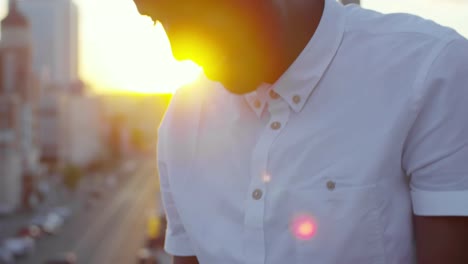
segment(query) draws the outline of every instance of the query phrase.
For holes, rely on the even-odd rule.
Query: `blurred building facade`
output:
[[[16,0],[9,0],[9,14],[1,21],[2,35],[0,46],[0,203],[16,207],[27,204],[27,198],[32,191],[32,180],[33,174],[38,168],[38,162],[39,150],[37,144],[37,120],[36,109],[37,95],[31,63],[32,47],[30,24],[26,17],[19,11]]]
[[[88,167],[94,162],[101,159],[104,154],[104,140],[106,121],[103,117],[102,105],[99,97],[86,94],[86,88],[83,83],[81,88],[73,88],[74,92],[69,92],[63,91],[60,86],[49,85],[44,88],[40,101],[39,112],[40,119],[39,130],[39,142],[41,149],[41,162],[49,168],[53,170],[60,167],[71,165],[84,168]]]
[[[88,95],[72,94],[61,99],[62,119],[62,140],[61,153],[63,161],[67,164],[84,168],[88,167],[98,160],[102,159],[104,155],[104,123],[101,102],[98,97]]]
[[[0,45],[0,204],[18,208],[28,208],[36,191],[35,184],[42,177],[50,175],[43,168],[55,170],[71,165],[85,168],[103,157],[103,127],[106,121],[102,119],[101,103],[98,98],[86,94],[86,85],[78,80],[77,46],[77,12],[73,2],[66,0],[9,0],[9,13],[1,22],[2,34]]]
[[[123,96],[115,95],[113,96],[107,96],[103,98],[104,106],[106,110],[107,119],[110,120],[110,126],[108,139],[112,154],[120,158],[124,158],[135,155],[139,153],[154,154],[156,151],[158,128],[171,97],[170,95],[144,96]]]
[[[46,74],[49,80],[48,81],[64,88],[68,87],[79,79],[78,66],[79,51],[78,46],[78,8],[72,0],[23,0],[19,2],[19,9],[23,12],[30,22],[31,26],[33,49],[33,67],[35,72],[39,74]]]
[[[60,89],[42,80],[41,85],[41,94],[38,109],[39,121],[38,138],[40,150],[40,161],[49,168],[56,167],[60,164],[60,148],[61,144],[60,140],[61,128],[61,122],[60,103],[61,94],[58,92]]]

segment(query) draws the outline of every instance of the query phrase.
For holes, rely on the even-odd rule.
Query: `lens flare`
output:
[[[313,218],[309,215],[305,214],[302,214],[297,216],[293,219],[292,226],[292,230],[293,234],[297,239],[302,240],[310,240],[314,236],[316,232],[317,226]]]
[[[269,183],[271,180],[271,175],[268,173],[264,173],[262,177],[263,182],[265,183]]]

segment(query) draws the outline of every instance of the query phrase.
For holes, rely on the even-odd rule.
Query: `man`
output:
[[[210,81],[201,80],[192,86],[180,89],[174,97],[161,126],[158,159],[163,200],[168,220],[165,250],[174,256],[174,263],[233,264],[334,263],[395,264],[468,263],[468,76],[468,42],[454,31],[414,16],[404,14],[384,15],[352,5],[346,7],[333,0],[223,0],[135,0],[140,13],[150,16],[163,24],[170,39],[174,54],[179,59],[191,59],[201,65]]]

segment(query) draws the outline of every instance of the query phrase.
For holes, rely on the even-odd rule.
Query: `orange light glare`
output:
[[[293,221],[292,226],[292,230],[293,234],[297,239],[302,240],[309,240],[314,236],[316,232],[317,226],[314,220],[311,216],[307,215],[298,215]]]

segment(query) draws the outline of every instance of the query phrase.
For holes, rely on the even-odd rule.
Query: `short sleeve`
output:
[[[185,200],[179,198],[186,194],[182,192],[174,192],[175,186],[171,186],[171,182],[173,185],[181,175],[177,175],[174,169],[182,164],[189,162],[194,152],[197,134],[196,133],[199,120],[199,115],[204,94],[203,90],[205,86],[205,79],[202,77],[193,83],[187,86],[179,88],[173,97],[167,109],[158,131],[158,144],[157,148],[158,164],[162,202],[166,214],[167,226],[165,244],[165,249],[169,254],[177,256],[195,256],[193,244],[189,234],[185,227],[190,224],[191,219],[189,215],[183,213],[181,204],[176,204],[176,201]],[[181,218],[183,214],[185,218]]]
[[[411,195],[413,204],[413,210],[416,215],[431,216],[468,216],[468,41],[460,38],[448,43],[437,56],[430,67],[425,80],[418,91],[417,99],[418,115],[408,136],[403,156],[403,167],[410,178]]]
[[[158,135],[157,156],[161,198],[162,206],[164,210],[167,222],[167,225],[165,235],[165,243],[164,248],[167,253],[174,256],[193,256],[194,254],[189,237],[185,229],[176,206],[170,184],[169,164],[174,150],[172,149],[178,145],[173,143],[174,137],[173,129],[177,116],[176,100],[179,98],[173,98],[170,103],[159,128]],[[177,93],[174,97],[178,97]]]
[[[160,180],[161,195],[163,207],[166,214],[167,225],[164,249],[168,253],[175,256],[194,256],[195,254],[192,248],[190,240],[181,221],[171,193],[168,178],[167,172],[167,168],[165,163],[160,161],[158,164],[158,168]]]

